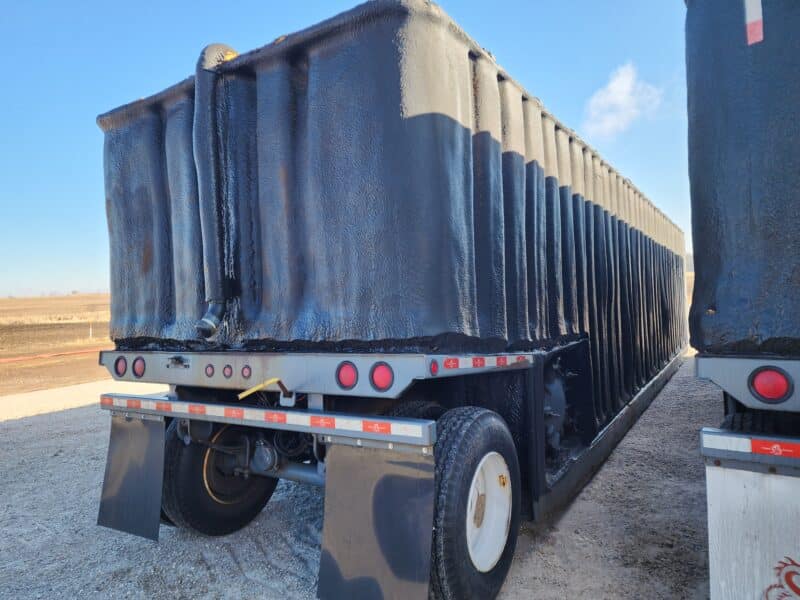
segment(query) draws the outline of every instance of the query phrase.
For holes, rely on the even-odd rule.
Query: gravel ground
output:
[[[0,472],[0,598],[86,597],[215,598],[313,598],[320,551],[323,496],[318,489],[282,482],[265,511],[246,529],[225,538],[212,539],[165,527],[158,544],[94,526],[107,446],[108,417],[93,406],[10,420],[4,415],[5,398],[0,398]],[[708,594],[704,484],[698,429],[721,421],[719,394],[708,384],[693,379],[690,360],[678,372],[595,477],[559,517],[544,525],[523,526],[513,567],[501,594],[503,599],[558,598],[705,598]]]

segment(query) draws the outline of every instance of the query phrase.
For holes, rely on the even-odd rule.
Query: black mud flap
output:
[[[111,421],[111,429],[107,461],[97,524],[103,526],[158,541],[160,519],[164,460],[165,428],[163,417],[133,418],[113,415]]]
[[[430,454],[400,452],[378,449],[335,445],[329,447],[326,457],[326,485],[323,538],[318,585],[318,597],[323,600],[380,599],[427,600],[429,586],[434,496],[434,460]]]

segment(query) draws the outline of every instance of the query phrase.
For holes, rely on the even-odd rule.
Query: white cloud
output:
[[[653,113],[661,103],[663,90],[639,79],[635,66],[631,61],[613,71],[606,85],[595,92],[586,104],[584,130],[588,137],[611,138],[628,129],[639,117]]]

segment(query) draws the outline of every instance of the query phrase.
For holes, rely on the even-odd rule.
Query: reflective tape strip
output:
[[[106,409],[137,412],[149,412],[176,417],[186,417],[201,416],[209,420],[220,418],[228,421],[240,421],[244,424],[274,424],[278,426],[295,427],[299,430],[325,430],[326,434],[343,435],[350,437],[359,437],[366,433],[368,437],[407,438],[416,438],[420,444],[431,443],[431,438],[423,424],[418,424],[410,420],[383,419],[379,417],[361,418],[357,416],[333,414],[317,414],[299,411],[289,411],[238,406],[181,402],[162,398],[130,397],[111,395],[101,395],[100,406]]]
[[[287,415],[284,413],[273,411],[264,411],[263,417],[265,421],[278,424],[287,424]]]
[[[336,429],[339,430],[351,431],[355,432],[368,431],[364,426],[365,420],[357,418],[353,418],[339,417],[337,416],[335,421]],[[382,433],[377,431],[373,433]]]
[[[800,442],[794,442],[782,440],[754,438],[744,435],[730,436],[704,433],[702,437],[702,445],[706,449],[747,454],[755,454],[789,458],[800,458]]]
[[[244,419],[244,408],[228,407],[224,408],[224,416],[227,418]]]
[[[385,422],[362,420],[361,425],[362,431],[375,433],[378,434],[391,434],[392,428],[391,423]]]
[[[317,428],[336,429],[336,418],[332,417],[322,416],[310,416],[310,427]]]
[[[750,439],[745,437],[734,437],[730,436],[703,434],[703,447],[710,449],[741,452],[750,452],[751,448]]]
[[[310,427],[310,420],[308,416],[304,414],[289,412],[285,412],[287,413],[283,413],[285,417],[285,424],[290,425],[305,427]]]
[[[756,454],[776,456],[791,458],[800,458],[800,443],[787,442],[783,441],[758,439],[753,438],[751,442],[751,451]]]
[[[422,437],[422,427],[419,425],[393,422],[391,425],[391,435],[410,437]]]
[[[444,359],[443,363],[444,369],[458,369],[460,364],[459,358],[455,357],[449,357]]]
[[[752,45],[763,41],[764,35],[762,4],[761,0],[744,0],[747,44]]]
[[[501,368],[507,367],[514,364],[528,361],[532,361],[532,355],[526,354],[508,354],[504,355],[466,356],[457,357],[449,356],[442,359],[442,365],[444,369],[450,371],[457,370],[464,371],[474,369]]]

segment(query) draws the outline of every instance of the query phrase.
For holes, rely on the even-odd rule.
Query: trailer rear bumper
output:
[[[735,433],[718,429],[704,428],[701,432],[701,450],[706,465],[711,599],[718,600],[733,598],[761,598],[773,600],[800,596],[800,459],[800,439]]]
[[[800,360],[722,356],[696,356],[696,374],[698,378],[710,380],[721,388],[725,392],[747,407],[753,409],[789,412],[800,412],[800,391],[796,388],[800,383]],[[771,368],[784,372],[793,384],[785,398],[777,401],[766,401],[755,394],[752,385],[752,375],[760,370]]]
[[[167,417],[221,423],[266,429],[287,430],[321,436],[324,443],[344,443],[357,446],[372,445],[393,449],[397,446],[415,448],[424,454],[430,453],[436,438],[435,422],[426,420],[369,416],[306,410],[286,410],[239,405],[180,401],[168,395],[139,396],[112,394],[103,394],[100,400],[100,407],[123,417]]]

